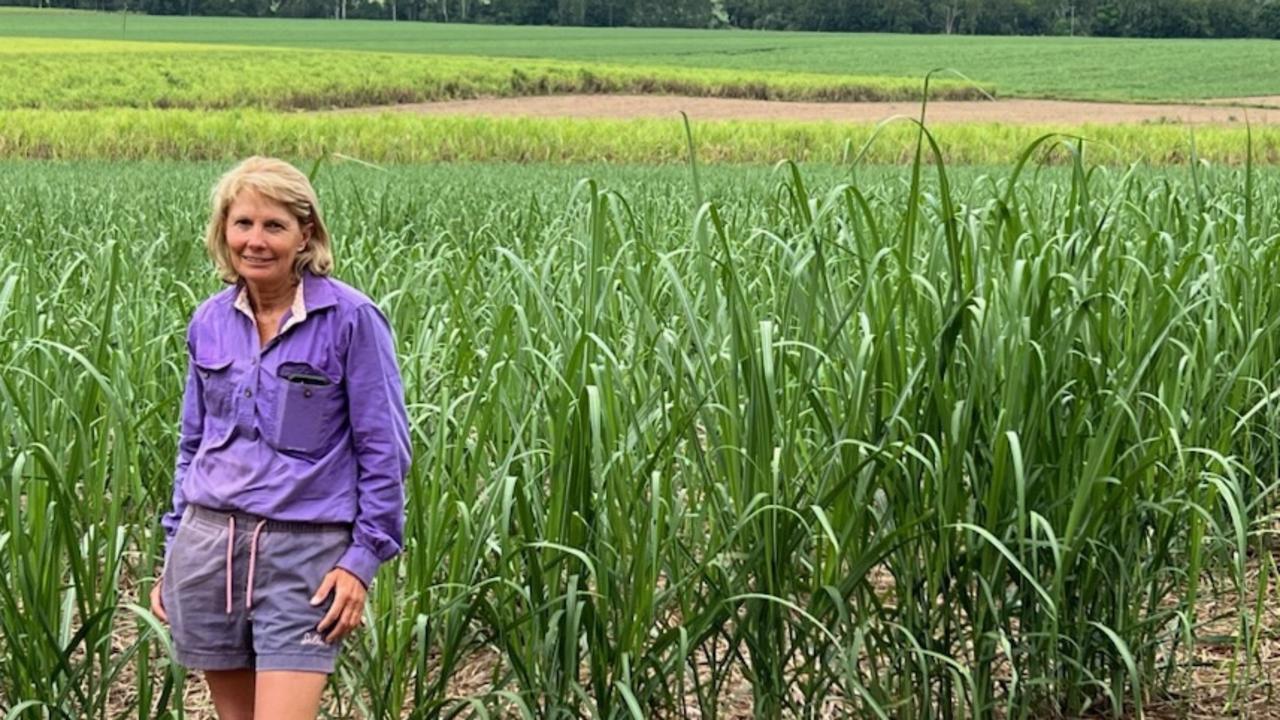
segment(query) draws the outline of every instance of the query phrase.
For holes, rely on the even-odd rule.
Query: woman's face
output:
[[[246,282],[258,288],[268,289],[293,283],[294,261],[310,239],[311,225],[300,226],[298,221],[285,206],[250,189],[246,189],[235,198],[228,211],[225,233],[233,268]]]

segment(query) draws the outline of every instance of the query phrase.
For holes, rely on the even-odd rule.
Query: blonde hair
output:
[[[227,217],[230,207],[242,191],[251,190],[284,206],[302,226],[311,225],[311,233],[306,246],[296,257],[293,270],[295,277],[300,278],[305,270],[324,277],[330,274],[334,265],[330,236],[319,212],[317,196],[308,178],[291,164],[275,158],[254,156],[244,160],[221,177],[211,193],[211,212],[205,234],[205,245],[222,279],[229,283],[237,283],[240,278],[233,267],[225,233]]]

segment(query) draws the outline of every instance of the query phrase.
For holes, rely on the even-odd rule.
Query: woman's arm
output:
[[[174,473],[173,502],[171,510],[162,516],[161,523],[165,533],[165,555],[166,565],[172,540],[177,531],[186,503],[183,493],[183,485],[187,470],[201,442],[204,413],[202,385],[193,360],[195,355],[189,327],[187,341],[187,374],[184,388],[177,459]]]
[[[345,364],[347,402],[358,471],[357,486],[357,508],[351,545],[336,565],[357,576],[368,588],[380,564],[395,556],[403,546],[404,506],[404,483],[411,459],[409,431],[402,384],[389,323],[374,304],[365,304],[355,309]]]

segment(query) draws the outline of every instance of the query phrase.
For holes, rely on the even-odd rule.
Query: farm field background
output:
[[[551,93],[650,92],[769,98],[911,97],[930,67],[955,66],[998,94],[1145,100],[1275,94],[1276,43],[876,36],[167,18],[0,9],[0,509],[0,714],[16,717],[179,717],[198,685],[169,662],[163,629],[139,604],[159,568],[159,516],[170,499],[186,318],[217,285],[199,242],[210,183],[235,159],[258,152],[285,156],[313,175],[337,243],[338,274],[374,296],[395,327],[414,429],[406,553],[384,570],[371,595],[370,620],[335,674],[328,717],[870,718],[1275,716],[1280,620],[1274,601],[1280,305],[1280,129],[1270,126],[998,124],[894,125],[692,120],[692,143],[680,121],[419,116],[330,110],[461,97]],[[953,79],[940,92],[975,92]]]
[[[309,110],[488,96],[516,96],[533,94],[638,92],[786,100],[903,100],[920,98],[920,79],[823,75],[814,73],[744,72],[657,66],[635,66],[498,58],[262,48],[249,46],[12,38],[0,50],[0,66],[16,69],[0,81],[0,95],[6,108],[86,109],[112,107],[209,108],[253,107],[278,110]],[[972,99],[984,97],[985,88],[942,77],[937,83],[935,98]]]
[[[59,34],[63,37],[14,37],[0,45],[0,157],[44,159],[231,159],[252,152],[312,158],[333,152],[375,163],[458,161],[665,163],[686,161],[689,147],[679,118],[635,120],[392,116],[378,111],[346,116],[317,111],[459,98],[577,93],[667,93],[719,97],[807,100],[909,100],[920,97],[923,77],[904,64],[899,75],[844,75],[814,60],[803,73],[770,68],[769,53],[725,49],[725,58],[761,57],[752,67],[699,68],[694,61],[666,65],[665,44],[648,38],[669,36],[696,49],[775,37],[768,33],[435,26],[416,23],[345,22],[346,30],[334,30],[329,22],[123,16],[63,11],[40,12],[0,8],[0,33]],[[1177,165],[1195,157],[1212,163],[1243,164],[1251,135],[1254,163],[1280,162],[1280,129],[1270,124],[1244,128],[1248,108],[1228,110],[1229,123],[1191,126],[1176,122],[1068,124],[949,123],[935,127],[945,159],[954,164],[1007,164],[1035,138],[1054,131],[1091,140],[1090,161],[1120,166],[1130,162]],[[912,159],[910,124],[900,122],[866,145],[877,131],[870,122],[704,121],[693,114],[698,155],[707,162],[770,163],[785,159],[832,163],[859,157],[870,163],[901,163]],[[822,42],[946,44],[980,41],[994,53],[1006,43],[1081,42],[1071,53],[1083,61],[1107,55],[1087,48],[1111,40],[849,36],[777,34],[812,58]],[[1204,45],[1219,59],[1250,66],[1222,76],[1256,83],[1249,88],[1217,84],[1224,94],[1277,92],[1263,57],[1273,46],[1249,40]],[[991,80],[962,64],[977,84],[952,77],[935,77],[930,85],[933,101],[1007,92],[998,69],[1028,66],[1012,56],[990,61]],[[524,58],[501,55],[520,49],[519,34],[562,33],[570,40],[538,43],[563,57]],[[453,55],[342,50],[368,40],[385,32],[379,48],[397,49],[400,36],[414,38],[414,48],[449,49]],[[620,48],[605,64],[583,50],[584,60],[568,60],[575,36]],[[1160,73],[1131,71],[1132,59],[1161,42],[1124,49],[1128,64],[1105,61],[1117,78],[1155,78]],[[849,57],[889,57],[930,67],[933,59],[894,46]],[[292,37],[305,38],[307,47],[228,45],[211,41],[275,42]],[[1081,67],[1071,67],[1072,82],[1080,89],[1103,88]],[[1174,76],[1180,66],[1165,64],[1164,87],[1189,88]],[[648,46],[648,61],[626,52],[628,32],[635,35],[634,53]],[[74,38],[94,34],[156,40],[147,42]],[[1170,41],[1188,62],[1194,41]],[[1055,71],[1051,51],[1036,66]],[[1198,78],[1215,60],[1196,59]],[[1047,155],[1054,163],[1070,160],[1069,151]],[[447,37],[452,45],[433,45],[431,37]],[[490,48],[494,56],[467,55]]]
[[[293,157],[309,162],[335,154],[377,163],[484,162],[552,163],[683,164],[689,159],[689,143],[680,119],[590,119],[415,116],[408,114],[311,116],[255,111],[214,112],[163,110],[105,109],[90,111],[0,111],[0,157],[61,160],[166,159],[233,159],[257,152]],[[1080,138],[1087,139],[1085,151],[1091,161],[1118,167],[1134,163],[1183,166],[1194,157],[1217,164],[1244,165],[1252,152],[1255,163],[1280,163],[1280,128],[1207,128],[1192,132],[1180,125],[1037,126],[978,123],[945,125],[933,129],[945,158],[951,163],[989,165],[1012,163],[1036,138],[1055,133],[1061,142],[1040,145],[1035,158],[1057,163],[1069,162]],[[737,121],[693,121],[696,157],[703,162],[763,164],[787,160],[835,164],[860,158],[874,164],[900,165],[914,158],[914,126],[903,121],[881,130],[868,124]]]
[[[720,31],[624,28],[620,29],[435,24],[402,22],[160,17],[48,11],[0,8],[0,36],[18,36],[246,45],[567,60],[598,63],[730,70],[748,74],[770,71],[918,79],[937,67],[956,68],[977,83],[992,84],[1001,96],[1126,100],[1182,100],[1279,94],[1272,69],[1280,65],[1280,44],[1264,40],[1149,40],[1047,37],[1031,38]]]

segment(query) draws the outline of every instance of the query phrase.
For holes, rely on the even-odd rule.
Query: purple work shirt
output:
[[[337,564],[370,585],[379,565],[401,551],[404,520],[404,482],[410,462],[410,443],[401,382],[388,321],[369,298],[338,280],[305,273],[291,310],[283,316],[279,333],[263,347],[242,285],[232,286],[206,300],[192,316],[187,339],[189,355],[172,510],[161,519],[166,535],[166,556],[187,503],[222,510],[236,510],[282,521],[353,524],[352,543]]]

